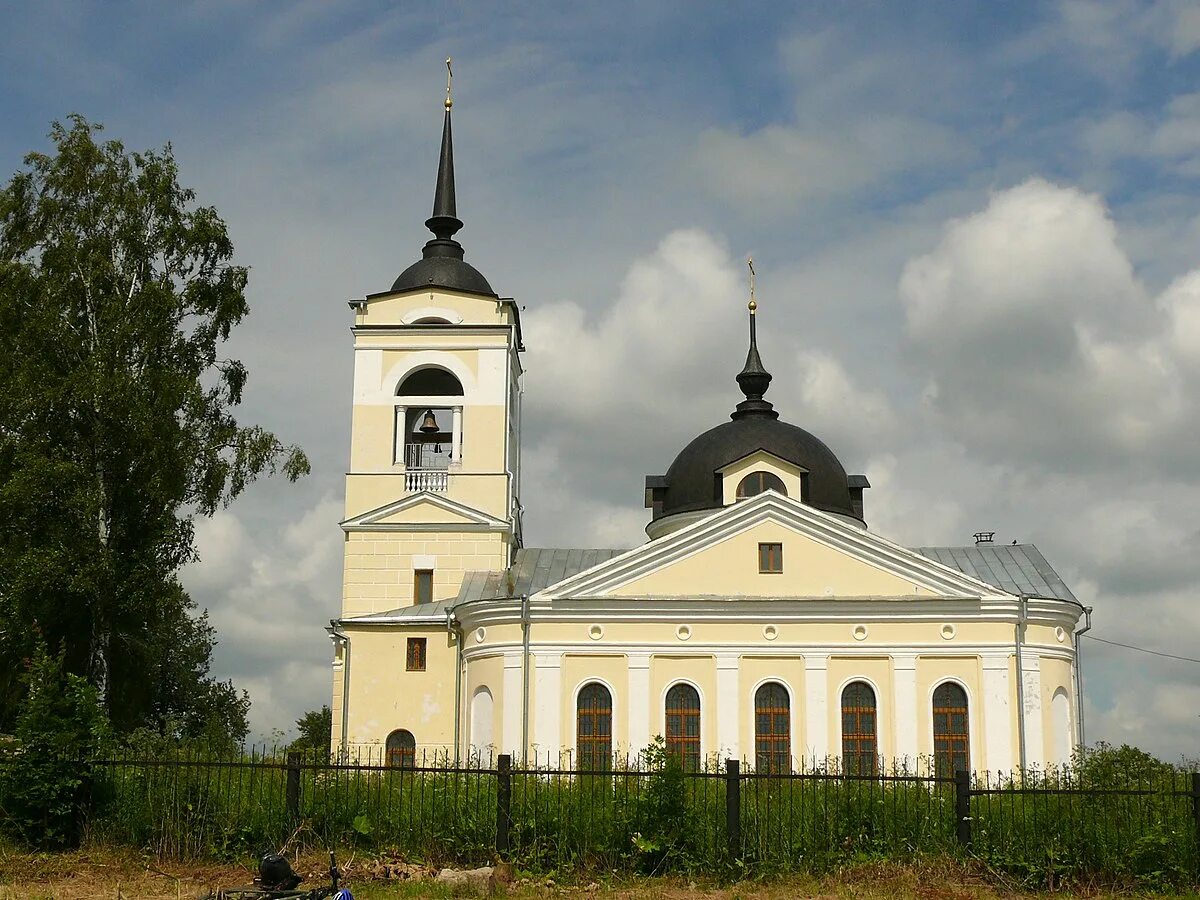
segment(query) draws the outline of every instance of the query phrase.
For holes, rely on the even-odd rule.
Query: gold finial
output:
[[[453,103],[451,91],[452,81],[452,57],[447,57],[445,62],[447,70],[447,75],[446,98],[443,104],[447,110],[451,109]]]
[[[757,305],[755,298],[755,272],[752,258],[748,258],[747,262],[749,270],[749,292],[750,292],[748,308],[752,316],[756,313]]]

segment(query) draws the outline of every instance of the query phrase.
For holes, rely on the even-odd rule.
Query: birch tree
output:
[[[245,704],[229,686],[215,684],[207,674],[214,634],[178,581],[179,568],[195,558],[193,522],[231,502],[257,477],[279,473],[293,481],[309,471],[305,454],[263,428],[234,418],[248,377],[244,365],[220,352],[231,331],[247,314],[247,268],[233,263],[234,250],[221,217],[180,184],[171,148],[128,153],[119,141],[98,141],[100,126],[74,115],[50,130],[53,154],[32,153],[0,193],[0,729],[12,721],[21,690],[17,674],[37,635],[54,651],[62,650],[67,668],[96,685],[113,724],[120,729],[189,721],[212,704]]]

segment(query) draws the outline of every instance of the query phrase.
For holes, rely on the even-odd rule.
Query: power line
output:
[[[1200,664],[1200,659],[1171,654],[1096,637],[1088,633],[1085,633],[1080,636],[1088,639],[1113,646],[1120,647],[1157,656],[1182,661]]]

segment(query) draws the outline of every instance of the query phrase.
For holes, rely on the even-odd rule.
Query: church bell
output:
[[[419,430],[423,433],[429,435],[437,434],[440,430],[435,417],[433,410],[430,409],[425,413],[424,418]]]

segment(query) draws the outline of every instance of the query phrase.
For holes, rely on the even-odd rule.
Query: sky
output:
[[[303,482],[264,481],[197,528],[199,557],[183,580],[219,632],[213,672],[250,691],[253,734],[267,738],[330,700],[330,643],[322,627],[340,611],[342,493],[348,459],[352,356],[348,299],[387,289],[427,240],[448,54],[455,58],[455,149],[462,245],[496,290],[522,304],[525,333],[524,501],[527,546],[632,547],[644,541],[643,475],[662,473],[691,437],[727,419],[745,351],[746,256],[756,260],[761,350],[781,417],[822,437],[851,471],[867,473],[866,518],[871,529],[906,545],[969,544],[974,531],[1036,544],[1094,614],[1094,637],[1200,658],[1200,5],[1192,1],[749,3],[391,3],[74,2],[0,5],[0,178],[20,169],[25,152],[47,149],[49,123],[80,112],[134,150],[172,144],[183,182],[222,214],[250,280],[251,314],[229,343],[251,374],[240,416],[306,448],[314,470]],[[1168,758],[1199,755],[1200,665],[1084,640],[1087,741],[1131,742]]]

